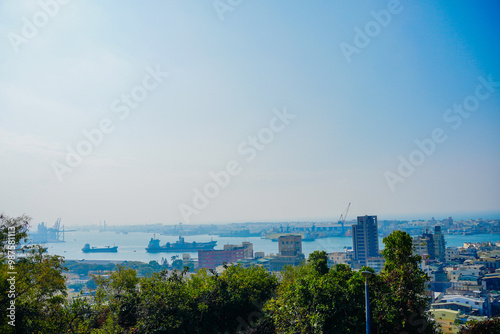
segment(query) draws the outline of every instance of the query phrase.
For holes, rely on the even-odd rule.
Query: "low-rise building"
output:
[[[282,271],[285,267],[286,266],[297,266],[305,262],[305,257],[301,252],[300,254],[293,256],[288,256],[278,255],[270,260],[270,270],[273,271]]]
[[[472,309],[477,311],[478,315],[484,315],[487,311],[487,306],[485,298],[481,297],[475,297],[463,295],[459,295],[446,295],[441,299],[440,303],[459,303],[467,305],[470,305]]]
[[[243,249],[244,251],[244,258],[253,258],[253,244],[249,242],[242,242],[242,244],[241,245],[237,245],[227,244],[223,246],[223,250],[230,250]]]
[[[479,259],[475,261],[475,264],[481,265],[485,267],[486,268],[495,269],[495,270],[500,268],[500,256],[496,254],[493,254],[493,252],[490,252],[482,254],[481,255]]]
[[[472,306],[467,304],[455,302],[439,302],[435,303],[431,303],[431,309],[446,309],[450,310],[459,311],[463,314],[467,315],[472,313],[473,311]]]
[[[353,252],[333,252],[328,254],[328,263],[329,267],[331,267],[337,264],[345,264],[351,266],[353,263]]]
[[[375,272],[379,273],[383,268],[385,263],[385,258],[381,257],[368,257],[367,260],[367,266],[375,270]]]
[[[263,252],[255,252],[254,256],[255,258],[256,259],[265,257],[265,253]]]
[[[453,267],[448,267],[446,268],[448,279],[452,282],[456,282],[460,281],[461,277],[466,277],[474,276],[477,280],[481,278],[486,272],[485,266],[480,265],[463,265],[465,266]]]
[[[447,263],[459,260],[459,251],[457,247],[447,247],[445,251],[445,259]]]
[[[459,333],[460,328],[460,311],[456,311],[447,309],[431,309],[430,312],[432,316],[441,329],[442,333],[449,334],[454,334]]]
[[[270,271],[280,271],[284,269],[284,267],[288,265],[293,266],[297,266],[304,262],[305,262],[305,257],[302,251],[302,239],[301,235],[286,235],[278,237],[279,254],[270,260]]]
[[[245,259],[245,250],[242,248],[235,248],[237,249],[217,250],[198,250],[198,268],[216,269],[216,267],[224,264],[225,263],[229,264],[234,263],[241,259]]]
[[[497,272],[490,274],[486,274],[482,279],[483,284],[486,290],[493,290],[500,291],[500,273],[498,269]]]

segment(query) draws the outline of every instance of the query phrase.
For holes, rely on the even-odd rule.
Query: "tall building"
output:
[[[446,252],[445,241],[444,236],[441,231],[441,226],[435,226],[434,229],[434,237],[433,235],[434,246],[435,258],[440,261],[444,263],[446,256]]]
[[[357,216],[357,224],[352,226],[352,231],[354,255],[354,259],[359,265],[367,265],[367,258],[374,258],[379,257],[378,232],[378,227],[377,216]]]
[[[422,235],[413,238],[413,245],[417,254],[421,255],[424,259],[428,259],[435,260],[435,251],[434,234],[430,233],[428,228],[426,228]]]
[[[428,257],[431,260],[437,260],[443,262],[446,260],[446,252],[445,241],[444,236],[441,231],[441,226],[434,226],[434,234],[430,233],[427,228],[422,235],[413,238],[413,245],[415,248],[416,253],[426,258]]]
[[[416,236],[412,238],[412,241],[414,249],[416,253],[424,258],[424,259],[431,258],[431,254],[434,254],[433,245],[434,245],[432,237],[430,239],[426,234],[424,232],[422,236]]]

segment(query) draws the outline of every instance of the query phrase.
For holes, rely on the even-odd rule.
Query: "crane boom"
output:
[[[344,223],[346,219],[350,208],[351,202],[349,202],[347,207],[345,211],[341,215],[339,219],[339,223],[341,224],[342,228],[342,232],[344,232]]]

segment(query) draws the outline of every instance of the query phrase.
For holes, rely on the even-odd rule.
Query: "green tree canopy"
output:
[[[411,235],[402,231],[395,231],[383,239],[386,248],[381,252],[385,259],[385,264],[380,276],[381,284],[376,287],[376,301],[373,313],[381,333],[405,332],[410,333],[435,333],[436,326],[426,312],[429,307],[430,299],[426,289],[429,278],[420,267],[421,257],[414,252]]]
[[[482,321],[470,321],[460,330],[460,334],[500,334],[500,317],[496,317],[494,318],[486,319]]]

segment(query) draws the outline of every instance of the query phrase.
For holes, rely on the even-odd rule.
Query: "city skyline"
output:
[[[0,135],[1,183],[0,210],[10,216],[31,215],[33,226],[43,221],[50,225],[60,216],[65,226],[106,223],[116,225],[149,223],[196,224],[260,221],[337,221],[349,203],[353,203],[347,218],[375,214],[381,219],[499,218],[500,214],[500,83],[500,45],[497,32],[500,13],[498,2],[440,4],[407,1],[332,3],[257,3],[183,2],[153,3],[43,0],[0,3],[0,73]]]

